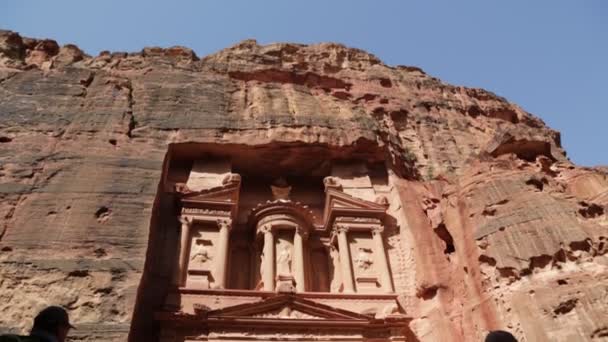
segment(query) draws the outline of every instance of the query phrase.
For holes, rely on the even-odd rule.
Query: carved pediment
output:
[[[187,210],[193,207],[195,211],[201,209],[212,212],[212,214],[216,212],[229,212],[231,216],[235,216],[239,199],[240,185],[240,178],[235,177],[236,179],[225,182],[224,185],[198,191],[193,191],[181,192],[179,199],[183,208]],[[218,214],[219,216],[223,216],[223,214]]]
[[[338,216],[369,217],[381,219],[384,217],[387,207],[387,205],[373,202],[354,197],[341,191],[327,188],[324,213],[324,221],[326,227],[331,227],[334,219]]]
[[[316,319],[331,320],[338,320],[342,321],[347,320],[360,321],[360,322],[373,320],[373,317],[345,310],[339,309],[292,295],[280,295],[276,297],[268,298],[258,302],[242,304],[211,311],[208,312],[207,317],[224,318],[252,318],[275,319],[304,320]]]
[[[238,202],[238,195],[240,187],[240,183],[230,183],[225,185],[193,192],[189,192],[181,196],[181,201],[194,202]]]
[[[281,307],[277,309],[252,315],[250,317],[263,318],[291,319],[323,319],[324,317],[309,314],[302,311],[296,309],[289,305],[287,306]]]

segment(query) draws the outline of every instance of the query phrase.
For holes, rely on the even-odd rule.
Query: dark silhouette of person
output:
[[[70,329],[74,329],[74,326],[70,324],[67,311],[61,307],[57,306],[49,306],[38,313],[34,320],[34,323],[29,336],[6,335],[0,336],[0,342],[65,342]]]
[[[517,339],[510,333],[506,331],[500,330],[496,330],[494,331],[490,331],[486,337],[484,342],[517,342]]]

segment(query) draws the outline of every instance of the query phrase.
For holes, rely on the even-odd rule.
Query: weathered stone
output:
[[[159,327],[153,312],[163,311],[175,272],[180,242],[177,197],[235,185],[225,177],[242,171],[242,195],[234,223],[242,224],[267,202],[295,199],[316,225],[323,225],[326,194],[342,193],[336,203],[367,203],[368,208],[385,208],[387,217],[382,240],[355,236],[345,244],[353,243],[354,283],[373,297],[376,278],[364,272],[380,265],[368,252],[385,245],[395,299],[340,299],[346,283],[338,276],[315,283],[314,289],[327,292],[314,300],[321,305],[378,317],[407,316],[407,341],[480,341],[488,330],[503,328],[528,341],[572,340],[591,341],[606,337],[606,312],[608,227],[608,172],[603,168],[583,168],[570,163],[560,145],[560,136],[535,117],[489,91],[448,85],[414,67],[389,67],[367,52],[331,43],[309,45],[287,44],[260,45],[252,39],[200,59],[188,47],[146,48],[139,53],[105,52],[92,58],[73,45],[58,46],[54,41],[22,37],[14,32],[0,31],[0,290],[1,330],[24,331],[38,308],[50,303],[67,306],[78,329],[73,340],[124,341],[158,340]],[[199,171],[189,178],[195,161],[230,159],[231,171]],[[292,189],[273,198],[270,183],[285,175]],[[191,314],[207,312],[190,294],[185,299]],[[339,260],[338,249],[329,256],[318,251],[310,258]],[[227,285],[243,281],[228,271]],[[259,314],[287,317],[285,312],[266,311]],[[223,302],[236,304],[234,297],[221,295]],[[226,307],[209,298],[211,309]],[[340,338],[358,338],[336,330]],[[261,339],[278,337],[267,330]],[[333,176],[330,187],[321,180]],[[280,282],[294,284],[289,275]],[[351,165],[343,173],[337,165]]]

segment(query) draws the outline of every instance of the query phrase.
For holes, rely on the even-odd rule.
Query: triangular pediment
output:
[[[269,310],[265,312],[256,313],[249,316],[251,317],[262,318],[292,319],[323,319],[328,317],[322,317],[318,315],[313,315],[297,309],[290,305],[286,305],[273,310]]]
[[[324,221],[326,225],[330,224],[333,219],[338,213],[350,216],[355,216],[374,217],[381,218],[384,214],[386,212],[387,206],[385,205],[357,198],[343,192],[336,190],[330,189],[326,191],[326,197],[324,215]]]
[[[240,183],[230,183],[228,184],[208,189],[192,192],[187,193],[181,196],[182,202],[187,203],[237,203],[238,201],[240,187]]]
[[[339,309],[292,295],[278,295],[280,296],[265,299],[257,302],[237,305],[211,311],[208,313],[208,317],[215,317],[219,318],[228,317],[275,319],[304,320],[318,319],[329,320],[343,320],[366,321],[372,319],[372,317],[345,310]]]

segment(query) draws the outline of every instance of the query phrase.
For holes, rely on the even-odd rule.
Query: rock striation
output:
[[[608,339],[608,173],[605,168],[587,168],[572,164],[561,147],[560,135],[539,119],[489,91],[446,84],[415,67],[388,66],[370,53],[331,43],[310,45],[282,44],[259,45],[251,39],[201,59],[188,47],[145,48],[139,53],[103,52],[92,58],[73,45],[59,46],[54,40],[25,38],[12,31],[0,31],[0,312],[0,331],[27,331],[33,314],[48,303],[68,307],[77,327],[72,340],[118,341],[155,339],[140,328],[148,323],[144,312],[150,279],[164,279],[153,268],[164,261],[152,259],[155,237],[151,225],[163,204],[157,196],[168,146],[208,145],[227,150],[245,163],[255,153],[260,168],[270,173],[278,166],[296,168],[309,175],[323,174],[324,165],[314,162],[320,155],[338,159],[356,156],[370,162],[385,161],[389,170],[388,203],[400,230],[399,257],[408,268],[397,272],[399,303],[410,318],[411,341],[480,341],[489,329],[510,329],[522,341],[599,341]],[[317,155],[305,154],[303,147],[315,147]]]

